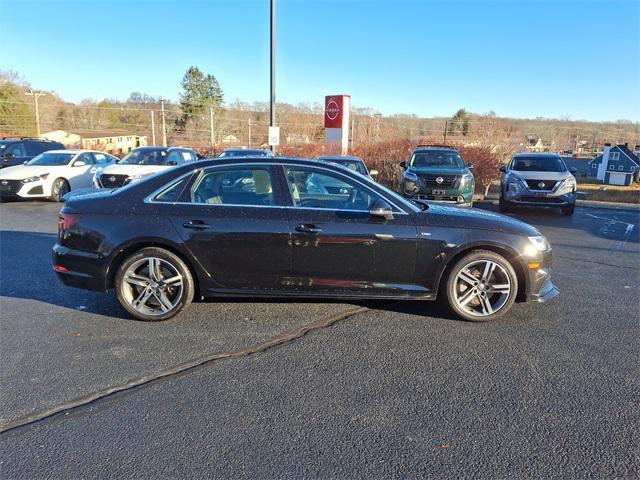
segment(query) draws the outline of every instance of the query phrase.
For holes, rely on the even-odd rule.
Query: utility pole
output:
[[[35,114],[36,132],[36,136],[39,137],[40,135],[40,125],[39,114],[38,97],[47,95],[42,92],[34,91],[31,89],[24,94],[32,97],[33,95],[34,100]]]
[[[209,112],[210,120],[210,142],[212,147],[215,146],[214,127],[214,117],[213,106],[210,106]]]
[[[445,123],[444,133],[443,135],[444,139],[443,142],[446,143],[448,127],[448,120],[446,120]]]
[[[154,112],[152,109],[150,112],[151,122],[152,138],[152,142],[153,146],[156,146],[156,138],[155,125]]]
[[[376,120],[375,123],[375,131],[374,136],[376,143],[379,139],[380,121],[380,117],[383,116],[379,113],[377,113],[373,115]]]
[[[276,56],[275,52],[276,42],[276,0],[270,0],[270,127],[276,127],[276,81],[275,62]],[[271,149],[274,154],[276,149],[275,145],[271,145]]]
[[[351,146],[353,149],[353,147],[355,143],[355,114],[352,118],[351,125]]]
[[[165,101],[164,97],[160,97],[161,105],[161,112],[162,126],[162,130],[163,146],[167,146],[166,124],[165,116],[165,112],[164,105]]]
[[[251,138],[251,118],[249,118],[248,121],[248,148],[251,148],[252,139]]]

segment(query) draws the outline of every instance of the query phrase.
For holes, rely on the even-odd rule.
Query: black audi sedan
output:
[[[262,297],[321,297],[346,299],[443,300],[454,313],[466,320],[487,321],[506,313],[515,301],[547,301],[559,293],[551,280],[551,247],[535,227],[499,214],[410,201],[365,177],[338,165],[310,160],[279,158],[237,158],[191,162],[118,189],[94,192],[69,198],[60,213],[58,240],[53,249],[53,268],[66,285],[105,292],[113,288],[120,303],[135,318],[148,321],[171,319],[195,298],[227,296]]]

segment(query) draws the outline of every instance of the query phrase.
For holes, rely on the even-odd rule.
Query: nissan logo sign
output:
[[[114,182],[116,181],[116,177],[115,176],[111,176],[110,178],[109,176],[109,180],[110,182]]]
[[[541,181],[542,182],[540,182],[537,184],[540,189],[541,187],[541,189],[545,187],[545,183]]]
[[[444,179],[441,177],[437,177],[436,179],[436,183],[441,184],[443,183]]]
[[[338,105],[335,100],[331,100],[327,103],[326,108],[326,113],[327,117],[331,120],[335,120],[338,116],[340,112],[339,106]]]

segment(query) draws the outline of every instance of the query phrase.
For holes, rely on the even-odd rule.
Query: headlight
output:
[[[408,171],[407,170],[404,174],[404,178],[412,182],[418,182],[418,178],[416,174],[412,172]]]
[[[513,176],[508,176],[506,182],[506,192],[517,193],[525,190],[525,187],[522,181],[518,178]]]
[[[574,177],[570,177],[563,180],[558,187],[557,191],[575,191],[577,187],[576,181]]]
[[[470,173],[469,173],[462,176],[460,184],[460,187],[464,187],[472,182],[474,178],[472,174]]]
[[[529,241],[530,245],[527,245],[527,249],[526,254],[532,256],[539,252],[545,252],[552,248],[546,238],[540,235],[536,237],[529,237]]]
[[[22,184],[23,182],[24,184],[38,181],[46,179],[49,175],[50,174],[46,173],[38,176],[33,176],[22,180]]]

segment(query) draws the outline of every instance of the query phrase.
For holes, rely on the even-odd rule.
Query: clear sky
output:
[[[548,117],[596,120],[640,119],[640,1],[474,1],[278,0],[277,100],[290,103],[322,101],[325,94],[349,93],[355,106],[370,107],[385,114],[412,113],[423,116],[451,115],[460,106],[478,114],[494,110],[498,115],[525,118]],[[228,101],[269,101],[269,0],[108,0],[0,0],[0,69],[17,71],[37,89],[55,90],[66,100],[126,98],[132,90],[177,99],[180,79],[190,64],[218,77]]]

